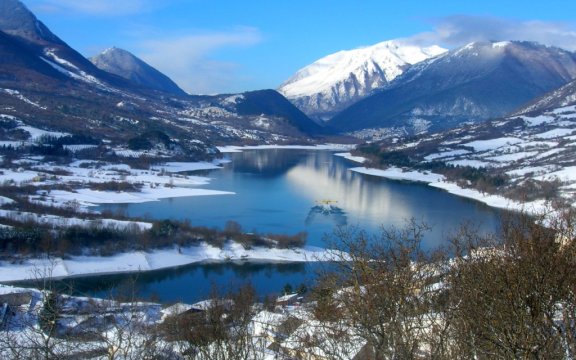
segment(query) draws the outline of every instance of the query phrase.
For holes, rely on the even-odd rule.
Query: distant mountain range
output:
[[[463,122],[486,120],[506,115],[538,97],[569,82],[576,77],[576,55],[569,51],[529,42],[477,42],[446,52],[437,47],[425,48],[407,47],[391,40],[367,48],[337,53],[326,57],[304,68],[280,87],[279,91],[310,116],[327,120],[330,126],[340,131],[369,135],[374,133],[366,130],[378,130],[396,136],[451,128]]]
[[[3,106],[0,115],[16,117],[24,123],[45,129],[84,134],[121,142],[151,130],[161,130],[173,138],[187,142],[200,149],[215,143],[234,143],[305,142],[325,131],[277,92],[272,90],[217,96],[192,96],[187,94],[166,76],[128,52],[113,48],[93,58],[91,62],[50,31],[25,5],[16,0],[0,0],[0,102]]]
[[[299,108],[313,118],[326,121],[347,107],[371,94],[373,90],[384,87],[401,74],[411,65],[446,52],[447,50],[437,46],[423,47],[408,44],[401,40],[393,40],[379,43],[375,45],[347,51],[341,51],[327,56],[301,69],[294,75],[279,87],[278,91],[282,93]]]
[[[88,60],[53,33],[18,0],[0,0],[0,98],[3,108],[0,115],[16,116],[23,122],[40,128],[75,133],[89,132],[99,137],[121,142],[150,130],[161,130],[173,138],[179,138],[201,147],[216,143],[277,143],[314,141],[330,133],[343,132],[369,138],[396,137],[452,128],[461,124],[506,116],[528,105],[524,112],[573,104],[576,73],[576,55],[569,51],[528,42],[478,42],[448,51],[437,46],[421,47],[410,45],[401,40],[386,41],[373,46],[331,54],[300,70],[278,89],[211,96],[187,95],[175,82],[128,51],[112,48]],[[556,96],[540,97],[555,89]]]

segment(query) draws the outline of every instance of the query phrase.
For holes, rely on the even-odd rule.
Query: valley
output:
[[[192,35],[157,40],[156,29],[143,25],[177,3],[130,2],[105,15],[110,3],[75,8],[78,24],[94,15],[103,23],[125,17],[130,20],[120,33],[132,34],[131,51],[102,42],[113,41],[95,32],[81,35],[92,45],[77,50],[49,28],[39,17],[52,19],[73,2],[0,0],[0,357],[10,359],[264,359],[567,358],[576,358],[575,234],[573,226],[576,201],[576,53],[566,40],[546,42],[561,33],[567,40],[574,34],[568,30],[525,38],[495,28],[490,37],[461,33],[457,26],[439,27],[428,33],[410,34],[344,50],[350,35],[369,26],[348,29],[346,36],[328,35],[342,42],[336,50],[322,42],[274,51],[275,61],[262,51],[251,68],[240,66],[233,57],[248,58],[250,51],[279,41],[288,27],[272,32],[242,24],[223,31],[194,30]],[[272,89],[191,93],[207,77],[216,83],[251,82],[256,70],[283,69],[285,58],[297,54],[299,68]],[[175,74],[196,74],[197,78],[170,77],[146,61],[156,61]],[[214,23],[229,16],[219,8]],[[538,20],[528,26],[546,30]],[[136,33],[148,38],[135,42]],[[132,11],[141,13],[132,23]],[[256,17],[242,18],[249,25]]]

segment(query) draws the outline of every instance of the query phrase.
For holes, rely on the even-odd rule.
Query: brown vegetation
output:
[[[428,229],[427,225],[411,220],[402,228],[389,228],[374,236],[353,228],[338,228],[330,238],[333,246],[343,251],[341,258],[327,266],[313,291],[311,318],[304,318],[284,336],[277,337],[273,348],[277,355],[300,359],[569,359],[576,357],[576,245],[573,225],[575,217],[570,210],[554,218],[534,217],[515,214],[503,219],[501,231],[496,234],[483,235],[473,228],[464,225],[450,237],[450,246],[433,252],[422,250],[421,241]],[[138,304],[133,302],[132,311],[112,316],[102,326],[110,330],[100,337],[86,337],[84,341],[100,341],[110,358],[134,358],[139,355],[157,359],[249,359],[264,358],[263,347],[268,345],[267,338],[254,337],[251,321],[258,310],[253,287],[247,286],[223,297],[214,292],[204,308],[170,316],[159,326],[143,326],[138,319]],[[60,356],[55,350],[75,351],[55,329],[63,310],[61,297],[47,294],[40,316],[40,326],[34,329],[35,347],[21,348],[11,332],[4,332],[1,342],[11,354],[30,354],[31,349],[41,358]],[[194,227],[168,222],[155,224],[156,236],[173,236],[184,229],[192,232]],[[230,221],[221,234],[224,238],[240,234],[241,226]],[[288,334],[291,342],[283,343]]]
[[[503,221],[502,230],[497,236],[481,236],[476,230],[464,227],[452,237],[451,246],[445,251],[431,254],[421,250],[420,241],[425,227],[412,221],[403,229],[386,230],[377,238],[369,238],[364,232],[337,232],[333,238],[349,255],[327,272],[319,289],[316,315],[327,328],[338,327],[344,323],[351,330],[342,334],[342,342],[350,341],[350,336],[360,336],[374,359],[410,359],[423,358],[446,359],[465,358],[488,359],[556,359],[573,358],[576,349],[575,292],[576,276],[573,270],[576,265],[576,247],[572,225],[574,216],[569,212],[543,226],[543,218],[534,219],[525,215],[512,216]],[[332,292],[326,301],[326,289],[341,289]]]

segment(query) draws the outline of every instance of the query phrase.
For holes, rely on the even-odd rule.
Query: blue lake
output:
[[[232,161],[224,165],[223,169],[193,173],[212,179],[204,188],[234,192],[234,195],[203,196],[167,199],[156,202],[102,206],[102,210],[125,211],[128,215],[158,219],[189,219],[193,225],[202,225],[222,228],[228,220],[237,221],[248,232],[293,234],[302,231],[308,232],[307,244],[325,246],[325,234],[330,234],[336,226],[356,226],[376,234],[381,227],[402,227],[406,220],[412,218],[423,221],[433,227],[425,238],[424,247],[431,249],[446,244],[446,237],[464,222],[471,222],[487,232],[497,229],[499,211],[474,201],[458,197],[422,184],[394,181],[353,172],[348,169],[357,165],[326,151],[282,149],[269,150],[249,150],[239,153],[225,154]],[[101,296],[114,287],[133,278],[141,296],[154,294],[166,302],[181,300],[191,302],[203,299],[209,294],[212,284],[225,289],[250,281],[260,295],[279,292],[287,282],[294,286],[311,281],[318,264],[198,264],[136,275],[116,275],[74,279],[77,290],[88,294]],[[318,201],[327,201],[339,208],[340,212],[325,214],[317,210]]]

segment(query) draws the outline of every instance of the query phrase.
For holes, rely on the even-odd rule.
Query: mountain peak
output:
[[[298,107],[310,116],[325,120],[338,111],[368,95],[375,89],[383,87],[403,72],[406,67],[447,51],[438,46],[422,47],[412,45],[401,39],[384,41],[371,46],[361,47],[356,49],[340,51],[322,58],[300,70],[280,86],[279,91],[289,99]]]
[[[187,95],[184,91],[168,77],[128,51],[116,47],[112,47],[105,50],[100,54],[91,58],[90,61],[100,69],[119,76],[145,87],[178,95]]]
[[[21,1],[15,0],[2,0],[0,3],[0,30],[9,35],[34,43],[42,44],[50,43],[63,44],[63,42],[55,35],[40,21],[36,17]]]

